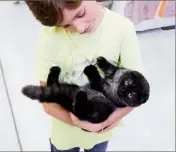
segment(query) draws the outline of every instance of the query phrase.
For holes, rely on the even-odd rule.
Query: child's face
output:
[[[83,1],[79,7],[75,9],[63,8],[63,20],[61,24],[60,25],[67,29],[71,31],[76,31],[80,33],[81,34],[87,33],[91,33],[91,32],[94,27],[93,27],[98,15],[98,10],[97,3],[94,1]]]

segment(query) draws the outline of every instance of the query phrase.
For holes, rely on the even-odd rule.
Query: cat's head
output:
[[[111,94],[111,99],[112,97],[113,101],[117,101],[120,105],[122,105],[130,107],[136,107],[141,105],[147,102],[148,98],[149,98],[150,90],[149,84],[145,77],[140,73],[136,71],[133,71],[125,69],[120,69],[116,71],[112,78],[112,80],[111,82],[107,82],[112,86],[107,88],[109,88],[109,94]]]
[[[86,120],[93,123],[99,123],[105,121],[108,117],[115,109],[115,105],[103,95],[103,94],[93,90],[90,90],[86,92],[82,91],[78,91],[75,101],[73,105],[73,113],[81,120]]]

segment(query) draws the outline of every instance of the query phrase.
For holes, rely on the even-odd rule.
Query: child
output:
[[[143,65],[135,31],[133,24],[126,18],[99,5],[94,1],[64,0],[49,0],[45,1],[41,0],[35,1],[31,1],[27,0],[26,3],[29,8],[35,17],[44,27],[42,28],[37,46],[36,64],[38,77],[41,85],[46,86],[47,76],[52,65],[60,66],[62,70],[61,77],[65,82],[71,82],[82,85],[88,81],[82,73],[85,66],[90,64],[94,64],[98,56],[103,56],[110,61],[114,61],[126,68],[137,70],[143,73]],[[107,146],[112,134],[112,128],[118,126],[118,122],[132,110],[132,108],[125,108],[116,110],[105,122],[98,124],[92,124],[88,122],[81,121],[57,104],[50,104],[44,103],[43,106],[45,112],[52,116],[51,147],[51,151],[60,151],[64,150],[75,151],[79,151],[81,147],[87,151],[95,152],[98,151],[106,151]],[[86,129],[92,132],[83,132],[80,128]]]

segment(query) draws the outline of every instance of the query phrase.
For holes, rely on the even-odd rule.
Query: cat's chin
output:
[[[133,108],[141,106],[143,103],[139,104],[134,104],[132,103],[128,104],[130,103],[125,103],[126,105],[126,107],[135,107]]]

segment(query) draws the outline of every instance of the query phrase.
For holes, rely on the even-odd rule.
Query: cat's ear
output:
[[[86,92],[80,91],[78,91],[76,95],[76,102],[81,104],[85,104],[87,101],[87,96]]]

